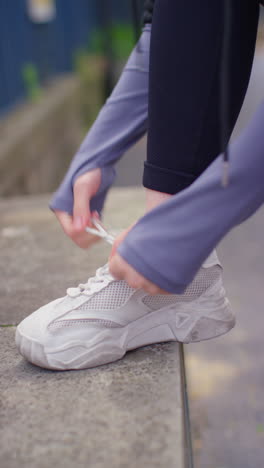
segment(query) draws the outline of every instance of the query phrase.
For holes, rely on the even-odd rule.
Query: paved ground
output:
[[[115,183],[116,186],[120,186],[124,187],[131,186],[137,186],[142,184],[142,176],[144,160],[146,159],[146,138],[142,138],[134,147],[130,149],[124,157],[118,162],[117,169],[117,177]]]
[[[238,320],[236,329],[227,336],[210,342],[187,346],[187,367],[190,383],[191,411],[194,431],[195,461],[196,468],[263,468],[264,464],[264,406],[263,401],[264,379],[264,346],[263,342],[264,324],[264,304],[263,295],[264,273],[263,241],[264,237],[264,208],[249,221],[232,232],[220,245],[219,253],[225,269],[225,283]],[[236,136],[246,124],[263,96],[264,54],[263,45],[257,49],[249,90],[235,132]]]
[[[264,345],[263,341],[264,327],[264,308],[263,291],[264,269],[263,254],[264,208],[249,222],[233,231],[220,246],[219,253],[225,269],[225,284],[237,318],[237,325],[234,331],[225,337],[209,342],[186,346],[187,361],[193,428],[196,468],[264,468],[264,406],[263,401],[264,379]]]
[[[55,372],[42,370],[26,362],[17,352],[14,341],[15,327],[7,327],[17,323],[36,308],[54,298],[65,294],[66,287],[75,285],[86,280],[100,266],[106,262],[109,251],[107,244],[100,242],[88,252],[81,251],[63,235],[54,217],[47,209],[47,197],[25,198],[0,203],[0,278],[0,463],[1,468],[47,468],[51,466],[67,468],[77,467],[106,468],[142,468],[183,467],[182,410],[178,344],[170,344],[151,346],[128,354],[122,361],[95,369],[75,372]],[[115,189],[108,203],[107,216],[110,225],[119,228],[125,227],[140,215],[142,204],[142,191],[138,189]]]

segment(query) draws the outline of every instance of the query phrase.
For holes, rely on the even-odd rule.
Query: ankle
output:
[[[146,189],[146,211],[148,212],[150,211],[161,204],[162,203],[168,200],[172,195],[166,193],[160,192],[154,190],[148,189]]]

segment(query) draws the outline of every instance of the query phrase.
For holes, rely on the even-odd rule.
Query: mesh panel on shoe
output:
[[[113,310],[120,307],[126,303],[135,290],[128,285],[125,281],[114,281],[106,288],[102,290],[97,294],[96,294],[88,301],[78,308],[78,310]]]
[[[201,268],[195,277],[192,283],[189,285],[184,293],[179,295],[175,294],[169,295],[165,295],[147,296],[143,298],[143,303],[149,307],[153,310],[157,310],[164,307],[174,304],[178,302],[191,302],[199,297],[211,286],[220,278],[221,268],[217,265],[210,268]]]
[[[78,319],[72,320],[74,319],[70,320],[62,320],[55,322],[51,323],[48,327],[50,331],[57,331],[63,328],[68,327],[80,326],[81,324],[82,328],[87,325],[89,327],[93,325],[99,326],[106,328],[119,328],[122,326],[121,325],[115,322],[107,320],[99,319]]]

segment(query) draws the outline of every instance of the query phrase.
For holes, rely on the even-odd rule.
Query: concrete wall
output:
[[[36,102],[27,102],[21,105],[8,115],[5,119],[0,121],[0,196],[6,196],[18,194],[25,194],[42,193],[52,191],[56,188],[85,133],[85,127],[93,121],[102,103],[102,83],[104,71],[103,62],[97,59],[91,58],[87,61],[86,72],[82,71],[78,76],[71,74],[65,75],[55,80],[43,91],[40,99]]]

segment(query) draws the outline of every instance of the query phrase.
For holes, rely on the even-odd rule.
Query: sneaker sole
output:
[[[221,293],[216,300],[212,290],[211,294],[214,304],[210,303],[210,312],[208,309],[208,298],[196,302],[195,307],[187,304],[179,313],[171,307],[153,312],[123,327],[98,330],[95,338],[87,342],[76,339],[69,341],[64,345],[56,348],[49,348],[22,333],[18,325],[16,332],[16,344],[22,356],[35,365],[48,369],[59,370],[74,370],[95,367],[119,360],[129,351],[144,346],[157,343],[172,341],[187,343],[212,339],[227,333],[235,326],[235,318],[229,303],[221,287]]]

